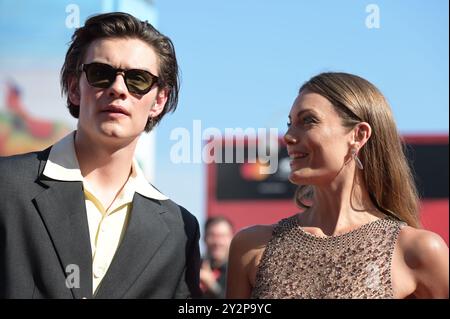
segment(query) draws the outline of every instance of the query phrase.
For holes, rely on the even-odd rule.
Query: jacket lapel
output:
[[[135,193],[128,226],[122,242],[118,248],[110,266],[97,291],[96,298],[122,298],[145,268],[170,232],[168,227],[160,215],[165,211],[160,204]]]
[[[34,198],[34,202],[46,226],[54,245],[56,251],[59,257],[62,269],[66,276],[74,272],[66,267],[69,265],[78,265],[80,272],[80,288],[71,288],[72,293],[75,298],[92,297],[92,257],[86,211],[82,186],[82,182],[65,182],[50,180],[40,180],[49,187]]]

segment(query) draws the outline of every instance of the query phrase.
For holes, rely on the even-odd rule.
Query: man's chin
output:
[[[112,128],[108,127],[103,127],[101,128],[100,128],[99,132],[102,138],[103,139],[111,141],[129,142],[133,141],[141,135],[134,132],[130,132],[121,128],[115,127]]]
[[[134,134],[125,128],[120,125],[116,123],[105,123],[99,127],[99,133],[104,137],[109,138],[124,139],[131,138],[135,137],[135,134]]]

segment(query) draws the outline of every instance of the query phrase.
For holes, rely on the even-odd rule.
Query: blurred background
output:
[[[279,169],[272,175],[260,174],[258,163],[207,164],[197,157],[209,139],[201,134],[211,127],[220,133],[220,141],[232,141],[240,136],[225,136],[226,128],[241,129],[275,128],[281,137],[286,129],[287,116],[301,83],[323,71],[342,71],[360,75],[375,84],[389,100],[399,128],[409,146],[409,155],[422,196],[422,219],[425,227],[437,232],[448,242],[448,147],[449,79],[449,4],[447,0],[340,0],[283,0],[279,1],[247,0],[212,1],[208,0],[70,0],[0,0],[0,155],[7,155],[45,148],[75,128],[76,120],[71,118],[60,93],[59,74],[71,35],[92,14],[113,11],[125,11],[150,22],[173,40],[181,69],[181,90],[178,108],[174,114],[167,115],[155,131],[143,137],[139,146],[138,159],[150,181],[164,193],[196,215],[202,226],[207,216],[226,215],[232,220],[237,229],[256,223],[271,223],[297,211],[292,199],[294,188],[286,180],[286,152],[281,143],[278,152]],[[188,133],[188,153],[182,163],[173,160],[174,148],[180,140],[175,133],[181,130]]]

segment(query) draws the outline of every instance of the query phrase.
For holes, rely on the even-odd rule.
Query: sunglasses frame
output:
[[[91,86],[98,88],[104,88],[102,89],[108,88],[114,83],[119,73],[123,75],[126,86],[128,91],[133,94],[144,95],[148,93],[155,85],[160,83],[159,78],[150,72],[145,70],[139,69],[126,69],[116,68],[108,64],[99,62],[93,62],[81,65],[81,72],[85,72],[87,81]],[[110,84],[106,87],[102,86],[97,86],[91,83],[88,76],[89,72],[89,68],[94,65],[100,65],[106,68],[106,67],[114,70],[115,74],[114,78]],[[133,87],[130,91],[130,87],[128,83],[128,74],[133,71],[137,71],[142,72],[149,75],[153,79],[152,82],[148,88],[144,90],[140,90],[138,93]],[[107,76],[104,78],[110,80]]]

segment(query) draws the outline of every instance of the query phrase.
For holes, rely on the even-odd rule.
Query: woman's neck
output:
[[[302,226],[320,228],[324,234],[333,235],[340,233],[375,220],[384,216],[375,207],[372,202],[360,175],[353,179],[347,179],[341,182],[335,182],[326,186],[315,186],[314,193],[313,203],[312,207],[305,212],[301,219]]]

